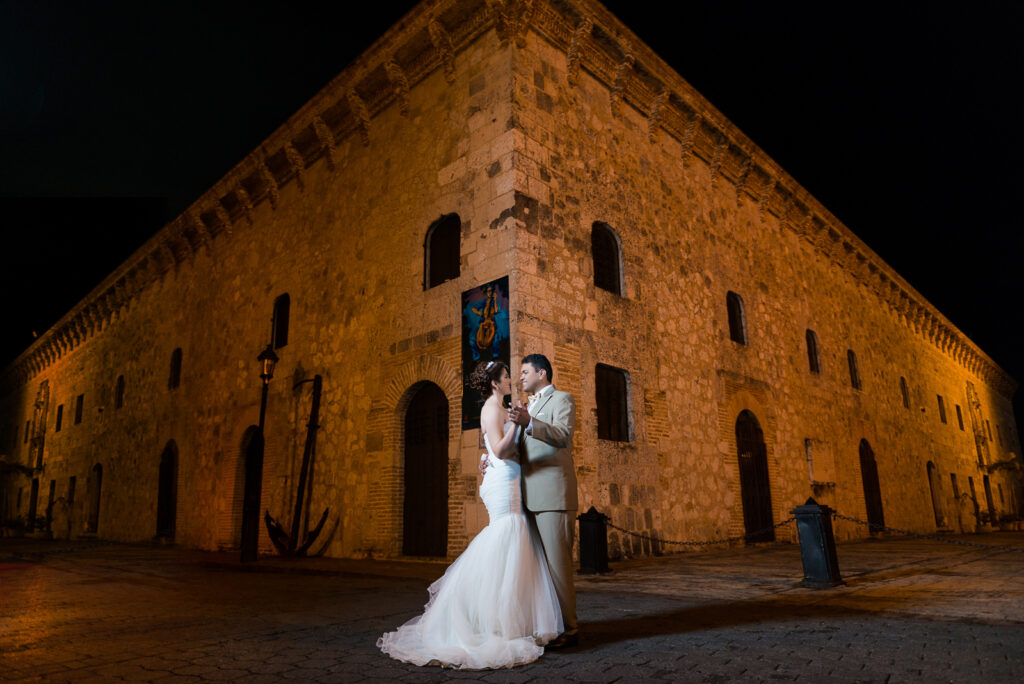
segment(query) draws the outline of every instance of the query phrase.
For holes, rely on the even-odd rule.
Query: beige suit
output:
[[[522,440],[523,503],[536,522],[561,607],[566,634],[574,634],[578,631],[573,573],[572,547],[578,506],[576,474],[571,452],[575,418],[575,405],[571,395],[551,387],[530,406],[531,424]]]

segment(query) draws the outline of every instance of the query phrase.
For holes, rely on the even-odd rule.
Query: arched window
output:
[[[729,291],[727,294],[727,304],[730,339],[742,345],[747,345],[747,329],[745,315],[745,311],[742,298],[735,292]]]
[[[899,381],[900,389],[902,397],[903,405],[905,409],[910,409],[910,402],[908,386],[905,377],[901,376]]]
[[[180,385],[180,380],[182,360],[182,348],[176,348],[172,353],[170,365],[168,388],[173,390]]]
[[[595,222],[592,226],[592,254],[595,286],[620,296],[623,294],[623,276],[621,243],[617,234],[608,224],[601,222]]]
[[[123,404],[125,388],[125,380],[124,375],[119,375],[116,381],[114,400],[114,408],[118,409],[122,408]]]
[[[624,370],[603,364],[597,364],[595,370],[595,393],[597,405],[597,426],[598,438],[613,441],[628,442],[632,441],[629,416],[629,374]]]
[[[449,280],[457,279],[460,274],[460,254],[461,222],[458,214],[452,213],[441,217],[428,228],[424,244],[425,265],[424,276],[424,291]]]
[[[810,373],[820,374],[821,370],[817,336],[813,330],[807,329],[806,334],[806,342],[809,366]]]
[[[848,350],[847,354],[850,377],[851,385],[854,388],[859,390],[862,389],[861,379],[860,379],[858,362],[855,352],[852,350]]]
[[[288,293],[284,293],[276,298],[274,303],[272,323],[272,336],[273,346],[275,349],[283,347],[287,345],[288,341],[290,310],[290,297]]]

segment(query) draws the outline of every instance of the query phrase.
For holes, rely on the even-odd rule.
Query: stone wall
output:
[[[739,413],[750,410],[764,434],[774,523],[811,495],[850,517],[866,517],[859,449],[864,439],[875,453],[886,524],[930,533],[937,528],[926,465],[935,465],[944,529],[970,527],[966,497],[953,501],[950,474],[986,508],[983,479],[988,474],[998,513],[1020,510],[1020,469],[992,466],[1018,463],[1020,444],[1011,409],[1012,381],[676,75],[671,74],[595,2],[576,5],[535,3],[530,18],[470,0],[450,0],[416,10],[29,349],[3,376],[0,451],[9,463],[36,469],[43,513],[51,479],[60,498],[76,477],[75,501],[68,514],[71,536],[84,535],[93,467],[103,466],[98,537],[139,542],[155,536],[160,458],[171,441],[178,456],[175,542],[203,549],[238,547],[245,439],[258,418],[260,391],[255,355],[268,343],[274,298],[291,296],[290,335],[269,388],[262,506],[287,525],[291,520],[311,400],[309,378],[323,376],[323,395],[308,503],[310,527],[329,506],[326,529],[312,550],[338,556],[394,557],[402,554],[406,408],[424,382],[441,387],[449,406],[447,556],[457,555],[487,520],[477,495],[480,431],[461,431],[461,292],[505,275],[511,277],[512,359],[540,350],[553,360],[556,386],[577,396],[576,455],[582,510],[594,505],[624,528],[675,540],[717,540],[745,533],[736,433]],[[595,367],[600,362],[628,371],[631,442],[597,439]],[[424,291],[424,236],[434,219],[454,211],[462,220],[460,277]],[[610,224],[621,238],[625,287],[622,297],[595,286],[590,233],[595,220]],[[14,469],[2,475],[1,517],[27,514],[31,477]],[[730,341],[725,294],[732,290],[744,299],[748,344]],[[609,541],[615,557],[666,551],[615,531]],[[809,372],[805,330],[817,333],[822,372]],[[181,386],[167,387],[171,353],[183,349]],[[856,352],[863,388],[851,388],[846,351]],[[864,537],[865,528],[837,521],[839,538]],[[119,375],[126,379],[125,404],[115,410],[112,393]],[[74,425],[74,400],[84,393],[84,421]],[[613,40],[631,43],[636,52],[614,56]],[[938,419],[937,394],[945,399],[947,424]],[[903,406],[900,377],[909,385],[909,409]],[[53,429],[58,404],[64,407],[62,430]]]
[[[582,509],[594,504],[618,525],[672,540],[704,540],[744,534],[735,427],[740,411],[752,410],[765,434],[774,522],[812,495],[847,515],[866,519],[858,445],[865,439],[876,456],[886,525],[928,532],[936,531],[926,464],[933,461],[941,479],[940,503],[954,511],[948,473],[957,473],[963,490],[972,475],[984,510],[983,477],[967,406],[967,385],[985,383],[907,323],[845,266],[738,185],[717,174],[715,157],[702,157],[666,132],[652,129],[650,113],[624,103],[615,86],[580,68],[572,83],[566,50],[538,37],[515,54],[516,188],[523,211],[516,242],[518,307],[514,332],[520,351],[541,350],[555,359],[556,384],[578,393],[576,445]],[[629,373],[635,440],[627,443],[596,439],[595,364],[618,366]],[[621,238],[626,290],[621,297],[594,286],[590,233],[595,220],[610,224]],[[980,396],[980,414],[1013,438],[988,440],[986,464],[1011,460],[1020,450],[1009,397],[986,385]],[[741,295],[745,305],[748,345],[730,341],[725,295],[730,290]],[[996,470],[991,475],[999,515],[1012,511],[1010,490],[1019,488],[1019,476]],[[805,330],[817,332],[822,372],[810,373]],[[648,551],[637,540],[612,534],[612,549],[627,555]],[[852,389],[846,350],[856,352],[863,389]],[[839,538],[866,536],[866,528],[837,520]],[[898,382],[902,375],[910,386],[910,409],[904,408]],[[939,421],[936,395],[944,396],[948,424]],[[812,484],[807,451],[817,463],[818,485]],[[957,425],[954,404],[960,405],[966,424],[962,432]],[[780,530],[779,538],[792,539],[793,527]]]
[[[401,549],[402,417],[411,387],[425,380],[441,386],[449,400],[451,475],[449,545],[455,555],[486,521],[477,497],[479,447],[476,432],[461,434],[460,292],[510,272],[512,244],[510,210],[512,203],[512,148],[509,56],[491,31],[466,48],[452,74],[437,70],[410,91],[405,114],[396,105],[378,113],[367,146],[356,135],[338,141],[331,164],[325,157],[305,169],[300,180],[282,186],[274,203],[263,201],[191,258],[169,270],[139,294],[106,328],[69,352],[6,398],[5,417],[24,422],[40,382],[48,382],[52,395],[42,471],[41,513],[49,479],[58,480],[58,496],[73,475],[78,479],[72,530],[83,533],[88,472],[96,462],[104,467],[99,537],[132,541],[155,536],[159,459],[166,444],[173,439],[179,452],[176,543],[203,548],[238,547],[243,435],[258,418],[260,389],[255,355],[268,343],[273,302],[282,292],[291,295],[290,335],[269,388],[263,506],[288,525],[295,496],[311,398],[309,383],[293,389],[294,383],[320,373],[324,385],[310,508],[313,525],[325,506],[331,510],[321,546],[331,555],[397,555]],[[424,235],[433,220],[452,211],[461,216],[461,277],[423,291]],[[182,384],[172,391],[166,387],[173,348],[183,348]],[[124,408],[114,411],[110,396],[118,374],[127,380]],[[80,426],[70,424],[77,394],[85,393],[85,418]],[[62,431],[51,431],[56,405],[65,404]],[[28,512],[27,477],[16,483],[24,489],[20,513]],[[29,445],[17,444],[12,454],[24,463]],[[269,540],[261,530],[261,549],[270,550]]]

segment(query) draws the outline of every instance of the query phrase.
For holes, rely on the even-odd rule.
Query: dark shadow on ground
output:
[[[612,619],[580,622],[581,645],[573,651],[595,650],[612,643],[640,638],[645,638],[785,621],[802,621],[833,620],[839,617],[865,617],[878,614],[874,611],[857,609],[831,603],[797,603],[791,597],[768,597],[757,600],[712,602],[659,613]],[[898,599],[887,596],[887,609]],[[830,631],[823,628],[822,633]]]

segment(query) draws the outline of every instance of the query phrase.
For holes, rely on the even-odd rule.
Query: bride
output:
[[[480,416],[487,452],[480,457],[484,476],[479,491],[489,515],[489,524],[475,537],[465,551],[429,589],[429,599],[422,614],[379,638],[376,646],[393,658],[418,665],[436,665],[466,669],[484,669],[510,667],[534,661],[543,654],[543,646],[563,631],[562,615],[538,535],[523,513],[516,433],[513,423],[502,424],[505,411],[501,404],[504,395],[512,393],[508,367],[500,361],[481,362],[471,375],[471,384],[487,397]]]

